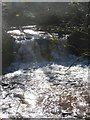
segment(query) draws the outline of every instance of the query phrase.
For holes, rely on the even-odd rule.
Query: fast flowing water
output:
[[[50,37],[53,37],[49,34],[45,34],[44,32],[36,31],[35,31],[31,29],[24,29],[24,32],[21,33],[19,30],[10,31],[7,33],[11,33],[15,39],[14,51],[15,53],[15,60],[8,69],[9,73],[6,74],[0,77],[0,83],[1,81],[0,90],[0,117],[3,118],[10,118],[14,117],[21,118],[71,118],[78,118],[83,119],[88,117],[89,119],[90,115],[90,108],[89,83],[89,69],[90,67],[87,59],[80,58],[79,60],[74,63],[70,69],[68,69],[71,64],[77,59],[77,56],[69,54],[63,45],[64,44],[65,45],[66,44],[65,39],[66,41],[66,37],[64,37],[59,43],[59,47],[55,44],[49,43],[50,44],[48,47],[48,41],[45,40],[52,38]],[[26,38],[25,33],[29,34],[28,35],[28,38]]]

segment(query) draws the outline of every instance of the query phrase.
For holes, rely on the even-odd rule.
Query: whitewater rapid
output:
[[[31,67],[30,64],[24,65],[26,64],[22,64],[18,67],[20,68],[14,72],[6,74],[2,77],[2,81],[0,78],[0,82],[2,82],[2,87],[0,84],[0,100],[1,98],[0,105],[0,117],[3,118],[17,117],[17,118],[21,117],[28,118],[49,118],[47,117],[53,118],[66,117],[72,118],[79,117],[84,118],[88,115],[89,103],[89,88],[88,84],[89,82],[88,75],[88,71],[89,67],[87,64],[88,60],[80,60],[77,64],[73,65],[67,72],[64,71],[68,69],[68,66],[63,63],[65,65],[58,64],[53,62],[37,63],[35,63]]]
[[[90,113],[89,108],[90,110],[90,104],[89,98],[90,100],[89,87],[89,72],[90,66],[88,62],[88,59],[81,58],[77,61],[70,67],[70,66],[77,58],[77,56],[69,54],[60,54],[55,54],[56,48],[54,48],[54,52],[53,56],[56,56],[53,58],[57,58],[58,59],[53,59],[48,61],[47,59],[42,59],[41,53],[38,55],[40,59],[39,60],[35,59],[35,61],[28,59],[26,59],[32,56],[33,45],[32,45],[35,41],[31,44],[27,44],[27,43],[28,42],[20,40],[22,41],[16,39],[15,43],[17,48],[18,48],[16,52],[21,49],[20,46],[22,47],[24,44],[24,49],[20,50],[28,51],[28,55],[30,55],[29,57],[24,56],[25,61],[26,60],[31,62],[21,61],[19,58],[21,54],[19,53],[17,54],[16,59],[9,67],[6,74],[0,77],[0,117],[3,118],[70,118],[83,119],[89,117]],[[35,56],[31,57],[34,59],[35,57],[38,53],[34,52]],[[35,37],[39,37],[36,35],[39,33],[35,32],[34,33]],[[39,51],[38,47],[41,48],[37,45],[36,44],[38,51]],[[25,54],[26,56],[26,53],[22,52],[23,56]],[[31,32],[29,31],[31,30],[27,31],[25,32]],[[31,42],[29,39],[29,43],[31,43]],[[17,45],[20,45],[19,48]],[[35,40],[33,39],[31,38],[31,40]],[[17,44],[16,43],[17,40]]]

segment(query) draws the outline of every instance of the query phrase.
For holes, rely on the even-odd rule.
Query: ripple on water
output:
[[[46,62],[45,64],[41,63],[34,65],[34,68],[29,65],[24,69],[25,64],[18,71],[11,73],[6,74],[3,78],[3,82],[5,82],[9,84],[13,82],[17,82],[15,83],[15,87],[10,90],[10,88],[4,86],[0,87],[1,95],[0,99],[1,98],[0,104],[2,111],[0,111],[0,114],[1,118],[7,118],[13,116],[20,116],[29,118],[32,117],[32,118],[39,117],[43,118],[50,117],[54,118],[63,117],[79,117],[83,118],[89,114],[88,110],[90,101],[89,100],[88,81],[88,66],[74,65],[69,69],[66,73],[64,72],[68,67],[64,65],[53,63],[49,63],[48,61],[48,65]],[[23,83],[24,87],[20,84],[17,83]],[[1,78],[0,82],[2,82]],[[22,96],[24,97],[20,97],[20,95]],[[39,65],[42,64],[44,65]],[[65,74],[60,74],[63,73]]]

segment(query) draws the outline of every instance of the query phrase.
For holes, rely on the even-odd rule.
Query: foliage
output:
[[[11,2],[9,3],[3,3],[3,23],[5,23],[5,22],[10,26],[19,26],[31,24],[46,25],[60,25],[61,29],[60,31],[62,31],[63,27],[65,30],[63,31],[68,31],[69,28],[76,31],[79,29],[80,30],[85,30],[86,28],[87,19],[86,15],[88,12],[88,3],[70,3],[63,3],[59,2],[61,3],[54,2],[56,3],[50,3],[46,2],[46,3],[39,2],[33,3],[34,2],[28,3]]]

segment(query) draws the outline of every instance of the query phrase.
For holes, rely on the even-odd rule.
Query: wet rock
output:
[[[14,43],[14,38],[9,35],[4,31],[3,30],[2,39],[2,64],[3,74],[6,67],[7,68],[11,63],[14,59],[13,47]]]
[[[4,86],[8,86],[10,84],[6,83],[3,83],[2,81],[1,85]]]
[[[24,95],[20,94],[18,94],[14,93],[14,97],[17,97],[21,99],[24,99]]]
[[[56,85],[56,86],[60,84],[61,83],[57,81],[52,83],[54,84],[52,85]]]
[[[62,117],[68,116],[72,115],[72,112],[70,112],[62,111],[61,116],[62,114]]]
[[[90,116],[88,116],[84,119],[89,120],[90,120]]]
[[[78,55],[82,54],[86,52],[87,53],[89,53],[90,51],[90,46],[89,48],[90,44],[90,40],[87,33],[81,32],[76,32],[74,33],[73,33],[69,36],[67,42],[68,40],[68,43],[70,50],[71,53],[78,54]],[[88,54],[88,55],[89,55],[90,54]]]
[[[50,80],[56,78],[52,75],[49,76]]]

